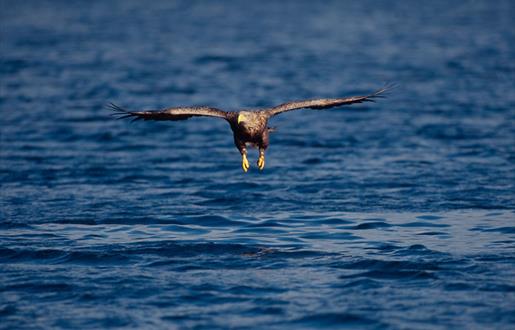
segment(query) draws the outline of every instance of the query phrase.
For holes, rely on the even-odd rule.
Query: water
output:
[[[515,324],[515,91],[515,53],[514,4],[509,1],[468,1],[452,4],[442,1],[428,3],[364,1],[358,2],[167,2],[107,1],[98,2],[42,1],[1,1],[0,118],[1,129],[0,286],[0,328],[92,328],[243,328],[300,329],[307,328],[508,329]],[[271,124],[279,129],[272,135],[264,173],[256,171],[256,151],[250,154],[252,169],[244,174],[226,122],[199,118],[177,123],[114,121],[104,106],[109,100],[132,109],[197,104],[206,104],[230,110],[268,106],[296,99],[359,94],[381,87],[386,81],[400,84],[386,100],[332,111],[302,111],[277,116]]]

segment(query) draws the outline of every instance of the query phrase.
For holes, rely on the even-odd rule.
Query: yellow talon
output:
[[[245,154],[243,154],[242,157],[242,167],[245,173],[246,172],[247,172],[250,167],[250,165],[248,160]]]
[[[263,170],[265,166],[265,159],[264,155],[260,155],[258,160],[257,163],[259,170]]]

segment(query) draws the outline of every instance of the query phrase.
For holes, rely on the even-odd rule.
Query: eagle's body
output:
[[[349,104],[370,101],[381,96],[390,87],[385,87],[369,95],[335,99],[323,99],[300,101],[285,103],[275,107],[253,111],[248,110],[233,112],[228,112],[209,107],[175,107],[162,110],[138,111],[128,111],[110,103],[110,108],[113,109],[120,118],[124,118],[133,117],[133,120],[168,120],[175,121],[187,119],[191,117],[200,116],[216,117],[224,119],[229,123],[233,132],[234,142],[242,156],[242,168],[246,173],[250,167],[247,157],[247,146],[253,146],[259,148],[259,158],[257,164],[260,170],[264,169],[265,161],[265,152],[269,145],[269,134],[272,129],[268,127],[268,122],[270,118],[280,113],[293,110],[305,108],[314,109],[324,109]]]

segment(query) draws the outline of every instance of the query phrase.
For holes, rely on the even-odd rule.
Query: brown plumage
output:
[[[242,156],[242,167],[246,173],[250,166],[247,159],[247,146],[250,145],[259,148],[259,158],[257,164],[260,170],[264,169],[265,161],[265,151],[268,147],[269,143],[269,134],[272,129],[267,126],[270,118],[278,114],[289,111],[300,109],[325,109],[357,103],[368,102],[374,102],[374,99],[379,98],[384,96],[384,92],[393,87],[390,85],[378,90],[370,95],[330,99],[318,99],[288,102],[274,107],[250,111],[227,112],[213,107],[174,107],[161,110],[128,111],[112,103],[107,106],[115,112],[113,115],[118,116],[119,119],[126,118],[133,118],[133,121],[140,120],[165,120],[176,121],[188,119],[192,117],[205,116],[225,119],[230,125],[233,132],[234,142]]]

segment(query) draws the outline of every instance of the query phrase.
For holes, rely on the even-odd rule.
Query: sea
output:
[[[0,329],[515,329],[515,2],[507,0],[423,1],[122,1],[0,0]],[[275,127],[263,172],[256,169],[257,150],[249,151],[250,171],[244,174],[228,123],[218,119],[198,118],[175,122],[115,120],[106,106],[110,101],[131,110],[160,109],[173,106],[206,105],[230,111],[269,107],[293,100],[364,95],[394,82],[384,99],[327,110],[298,110],[275,116],[269,125]]]

